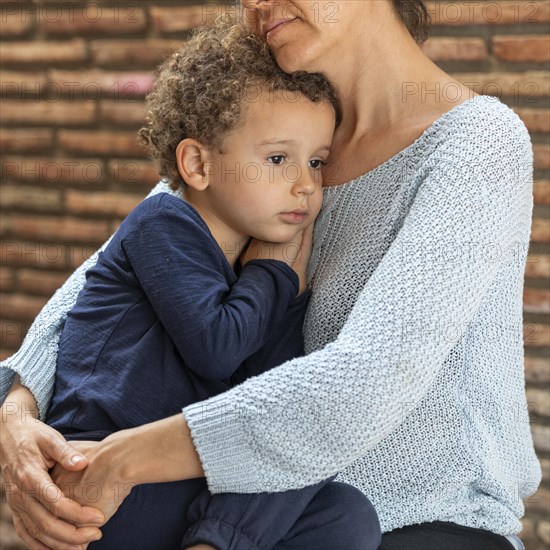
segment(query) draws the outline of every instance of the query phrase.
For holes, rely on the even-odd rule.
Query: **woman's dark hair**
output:
[[[410,33],[417,43],[422,43],[427,39],[431,23],[430,16],[424,3],[424,0],[393,0],[394,7]]]

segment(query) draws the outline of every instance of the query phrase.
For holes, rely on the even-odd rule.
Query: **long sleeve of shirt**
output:
[[[281,322],[298,291],[298,277],[287,264],[274,260],[254,260],[247,263],[237,277],[200,217],[187,203],[170,195],[164,194],[149,199],[140,205],[130,214],[121,228],[120,246],[150,304],[175,344],[186,365],[198,375],[209,380],[223,380],[231,377],[242,363],[261,348]]]

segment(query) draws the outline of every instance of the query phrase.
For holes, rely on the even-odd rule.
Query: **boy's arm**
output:
[[[303,337],[303,326],[308,304],[311,296],[311,290],[307,289],[303,293],[292,299],[284,315],[277,325],[274,325],[269,338],[263,346],[243,363],[228,381],[233,385],[237,385],[252,376],[256,376],[289,360],[299,357],[304,354]]]
[[[269,339],[274,326],[278,326],[292,300],[298,291],[298,276],[286,263],[275,260],[254,260],[247,262],[235,283],[230,269],[204,223],[198,223],[183,210],[164,200],[156,209],[143,216],[122,240],[121,245],[139,282],[156,314],[171,337],[187,366],[202,377],[211,380],[224,380],[230,377],[246,358],[253,354]]]

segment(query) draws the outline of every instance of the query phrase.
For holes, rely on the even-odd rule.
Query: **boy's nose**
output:
[[[307,172],[302,172],[301,176],[295,185],[296,192],[308,195],[312,195],[315,191],[317,187],[317,182],[308,170]]]

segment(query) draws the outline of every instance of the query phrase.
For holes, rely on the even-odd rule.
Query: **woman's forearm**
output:
[[[119,478],[122,482],[136,484],[168,482],[203,477],[204,471],[199,457],[197,453],[187,424],[182,414],[178,414],[168,418],[131,429],[119,431],[106,438],[101,444],[103,459],[111,467],[116,465]]]

